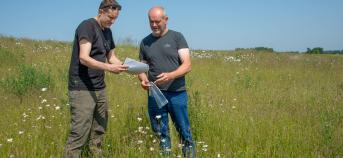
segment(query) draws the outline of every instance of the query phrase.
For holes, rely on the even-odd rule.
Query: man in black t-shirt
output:
[[[68,84],[69,96],[69,100],[71,108],[71,128],[65,148],[64,157],[71,158],[76,158],[80,157],[81,151],[84,145],[88,142],[91,154],[95,157],[102,157],[101,146],[103,134],[105,133],[107,125],[108,109],[105,87],[104,77],[105,75],[104,71],[108,71],[117,74],[127,70],[127,66],[122,65],[122,63],[116,56],[114,50],[115,46],[110,28],[118,16],[121,9],[121,6],[114,0],[104,0],[100,3],[98,14],[96,17],[85,20],[76,29],[69,71],[69,80]]]
[[[149,67],[148,75],[144,73],[139,74],[139,78],[141,81],[141,86],[145,89],[149,89],[149,81],[155,82],[168,101],[168,104],[160,108],[158,107],[154,97],[152,96],[148,96],[148,111],[153,131],[160,135],[160,145],[162,152],[166,155],[170,155],[171,147],[171,142],[168,123],[168,115],[169,113],[179,134],[182,146],[182,151],[185,157],[195,157],[195,151],[190,128],[190,124],[188,114],[188,99],[185,84],[185,76],[191,69],[191,64],[189,48],[185,39],[181,33],[167,29],[167,24],[168,18],[163,7],[154,7],[149,10],[149,20],[152,33],[143,39],[140,45],[140,51],[139,56],[141,61],[147,63]]]

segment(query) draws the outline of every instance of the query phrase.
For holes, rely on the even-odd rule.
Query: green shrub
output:
[[[19,68],[19,74],[10,76],[1,81],[1,86],[5,88],[8,92],[11,92],[18,96],[22,96],[26,94],[29,90],[34,89],[38,89],[51,86],[52,82],[52,79],[50,73],[44,73],[44,72],[33,67],[28,65],[20,65]]]

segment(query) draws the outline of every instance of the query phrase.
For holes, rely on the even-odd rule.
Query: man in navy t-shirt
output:
[[[96,17],[85,20],[77,27],[74,40],[70,66],[69,71],[69,80],[68,84],[69,100],[71,108],[71,128],[65,148],[64,157],[73,158],[78,158],[84,145],[88,142],[91,154],[95,157],[102,157],[101,146],[103,134],[105,133],[107,125],[108,109],[105,87],[104,77],[105,75],[104,71],[108,71],[116,74],[127,70],[127,66],[122,65],[122,63],[116,56],[114,50],[115,46],[110,28],[118,16],[121,9],[121,6],[114,0],[104,0],[100,3],[98,14]]]
[[[168,125],[168,115],[169,113],[180,136],[182,146],[182,150],[185,157],[195,157],[195,151],[190,129],[190,124],[188,114],[188,99],[185,84],[185,76],[191,69],[191,64],[189,48],[185,39],[181,33],[168,29],[167,24],[168,18],[163,7],[154,7],[149,10],[148,16],[152,33],[143,39],[140,45],[140,51],[139,56],[141,61],[147,63],[149,66],[148,74],[143,73],[139,74],[139,78],[141,81],[141,86],[145,89],[149,89],[149,81],[154,82],[160,89],[167,99],[169,103],[161,108],[159,108],[153,96],[148,96],[148,110],[152,128],[154,132],[160,134],[160,147],[164,154],[169,155],[171,148],[171,143]]]

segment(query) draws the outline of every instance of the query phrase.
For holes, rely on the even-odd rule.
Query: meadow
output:
[[[196,145],[197,158],[239,157],[250,158],[283,157],[316,158],[343,157],[343,55],[317,55],[286,53],[275,53],[251,50],[229,51],[192,50],[192,70],[186,77],[187,81],[189,100],[189,108],[192,132]],[[58,158],[62,156],[69,128],[70,117],[67,90],[68,70],[71,52],[71,43],[55,41],[42,41],[27,39],[20,39],[9,37],[0,37],[0,157],[21,158]],[[107,92],[110,106],[108,128],[104,141],[103,148],[105,156],[111,158],[160,157],[158,137],[152,133],[147,114],[146,99],[147,93],[142,89],[136,76],[125,73],[117,74],[106,73]],[[138,59],[138,48],[130,45],[120,45],[116,50],[119,57],[122,61],[127,57]],[[178,140],[178,136],[171,124],[173,148],[171,157],[183,157]],[[87,153],[83,153],[83,157],[87,157]]]

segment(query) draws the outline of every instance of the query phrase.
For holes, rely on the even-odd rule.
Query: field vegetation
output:
[[[192,71],[186,76],[188,89],[190,116],[193,136],[196,142],[196,148],[197,156],[201,158],[226,157],[301,157],[343,157],[343,56],[332,54],[312,54],[278,53],[267,51],[257,51],[252,49],[229,51],[192,50]],[[0,157],[21,158],[25,157],[40,158],[57,158],[62,156],[69,128],[70,117],[67,90],[68,70],[71,52],[71,43],[55,41],[40,41],[28,39],[18,39],[10,37],[0,37]],[[141,88],[137,77],[126,73],[116,74],[106,73],[107,92],[110,105],[108,130],[103,145],[105,157],[160,157],[157,136],[152,133],[148,119],[146,103],[146,92]],[[122,61],[127,57],[138,59],[138,48],[131,45],[121,45],[115,50]],[[182,153],[178,141],[178,137],[173,126],[170,126],[173,140],[172,157],[181,157]],[[85,158],[88,153],[83,153]]]

